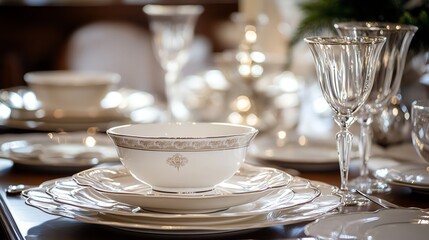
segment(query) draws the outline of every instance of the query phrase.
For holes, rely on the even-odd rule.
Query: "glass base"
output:
[[[346,206],[361,206],[366,205],[370,203],[369,199],[357,194],[350,191],[340,191],[341,196],[342,194],[343,200],[343,205]]]
[[[387,193],[391,191],[391,187],[385,182],[381,180],[377,179],[373,179],[367,176],[360,176],[350,181],[348,185],[349,189],[354,190],[359,190],[363,192],[368,194],[377,193]]]

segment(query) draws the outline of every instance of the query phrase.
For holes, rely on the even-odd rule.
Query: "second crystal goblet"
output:
[[[356,189],[370,194],[374,192],[389,192],[391,188],[388,184],[379,179],[374,179],[369,176],[369,172],[367,164],[370,157],[372,140],[373,134],[371,126],[375,114],[379,112],[386,106],[388,102],[399,90],[408,49],[414,34],[418,30],[415,26],[392,23],[372,22],[343,22],[334,25],[340,35],[352,37],[361,36],[368,36],[373,37],[378,36],[382,36],[386,37],[386,43],[381,52],[377,62],[377,67],[374,81],[374,85],[367,100],[358,113],[358,121],[360,125],[359,150],[360,159],[362,160],[360,176],[349,182],[350,189]]]
[[[347,184],[351,149],[353,136],[349,129],[350,125],[355,121],[355,114],[367,99],[372,89],[376,67],[376,63],[383,45],[386,41],[386,37],[309,37],[305,39],[313,55],[316,67],[317,76],[320,88],[325,99],[335,113],[334,120],[339,125],[340,129],[336,136],[338,152],[341,181],[340,189],[343,194],[345,205],[355,205],[368,201],[358,197],[348,190]]]
[[[412,127],[411,134],[413,145],[419,156],[425,161],[429,162],[429,98],[424,100],[417,100],[412,103],[411,112]]]
[[[175,87],[183,67],[188,62],[190,48],[194,37],[194,30],[197,19],[204,9],[201,5],[146,5],[143,9],[144,13],[149,16],[149,24],[152,34],[153,46],[158,60],[165,72],[165,91],[169,109],[170,117],[179,120],[183,120],[187,117],[185,108],[178,99]]]

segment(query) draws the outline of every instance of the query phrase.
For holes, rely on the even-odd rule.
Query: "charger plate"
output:
[[[284,225],[298,223],[313,220],[322,216],[331,214],[336,212],[335,209],[341,205],[342,197],[337,193],[338,189],[336,187],[319,182],[312,182],[312,184],[321,190],[321,194],[314,199],[313,201],[283,210],[273,211],[268,213],[246,216],[242,218],[224,219],[212,219],[208,218],[188,219],[190,221],[183,221],[182,217],[179,221],[174,221],[169,218],[156,218],[136,216],[129,216],[109,213],[105,213],[64,203],[61,203],[53,199],[52,196],[46,193],[46,186],[55,184],[55,180],[47,183],[37,188],[28,189],[22,193],[27,205],[37,208],[49,214],[75,219],[82,222],[105,225],[131,231],[161,234],[213,234],[227,232],[245,231],[255,229],[279,225]]]

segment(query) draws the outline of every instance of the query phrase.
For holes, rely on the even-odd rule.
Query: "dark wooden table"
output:
[[[177,236],[157,235],[129,232],[106,226],[82,223],[78,221],[56,216],[52,216],[32,207],[26,205],[20,196],[8,196],[1,190],[0,208],[1,210],[1,224],[3,228],[0,233],[0,239],[59,239],[63,240],[76,239],[82,240],[89,239],[101,239],[105,240],[110,239],[164,239],[179,238],[188,239],[192,238],[223,239],[279,239],[300,238],[304,237],[303,228],[307,222],[299,224],[258,229],[253,231],[230,234],[199,236]],[[10,161],[5,159],[0,159],[0,187],[3,189],[11,184],[26,184],[37,185],[47,180],[62,177],[69,176],[73,173],[67,172],[60,173],[56,172],[45,172],[38,170],[16,166]],[[411,192],[408,188],[402,188],[395,187],[391,193],[378,196],[397,204],[406,207],[412,207],[429,208],[429,195],[424,195]],[[336,185],[339,185],[339,172],[333,171],[331,172],[311,172],[301,173],[300,176],[310,179],[321,181]],[[379,208],[374,205],[362,207],[349,207],[345,211],[372,211]],[[356,171],[352,171],[351,176],[356,175]]]

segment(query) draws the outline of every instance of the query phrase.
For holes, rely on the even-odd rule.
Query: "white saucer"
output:
[[[424,193],[429,193],[429,164],[421,164],[411,163],[409,164],[403,164],[385,168],[378,169],[374,172],[374,176],[387,182],[392,185],[405,186]]]
[[[129,89],[120,89],[116,91],[111,91],[100,103],[100,107],[91,111],[78,112],[74,112],[59,110],[44,110],[32,91],[26,87],[16,87],[7,89],[0,90],[0,108],[5,108],[5,113],[8,111],[8,114],[0,114],[0,124],[10,127],[22,129],[30,129],[48,131],[55,131],[59,129],[66,131],[84,130],[90,127],[97,127],[101,130],[105,130],[116,125],[134,122],[158,122],[165,118],[163,108],[156,100],[153,95],[145,92]]]
[[[85,132],[77,132],[73,133],[39,133],[11,135],[6,138],[13,141],[1,143],[0,147],[1,151],[0,156],[11,160],[16,164],[27,166],[53,169],[60,170],[68,169],[77,170],[82,170],[96,165],[101,163],[116,162],[119,160],[115,147],[110,139],[104,134],[93,134],[89,135]],[[11,140],[13,139],[21,139],[19,140]]]
[[[116,201],[160,212],[179,213],[190,213],[213,212],[254,201],[273,192],[280,188],[288,185],[292,181],[293,177],[285,172],[272,168],[263,168],[244,164],[240,170],[234,176],[222,183],[216,186],[214,190],[202,193],[180,194],[172,194],[153,191],[149,185],[140,182],[131,176],[129,172],[122,166],[117,166],[89,169],[73,175],[73,179],[81,186],[88,186],[100,192],[104,195]]]
[[[139,216],[143,218],[148,217],[152,218],[187,219],[194,219],[196,220],[210,218],[218,220],[228,218],[241,218],[247,216],[252,216],[266,213],[277,210],[285,210],[311,201],[319,195],[321,191],[329,191],[326,188],[318,189],[310,184],[308,180],[300,178],[295,178],[287,188],[281,188],[268,195],[251,202],[245,204],[232,207],[223,211],[219,211],[207,214],[205,213],[167,214],[148,211],[137,206],[121,203],[113,200],[105,196],[101,193],[89,187],[82,187],[78,185],[70,178],[57,180],[53,185],[52,183],[43,185],[47,192],[55,201],[88,209],[105,213],[135,217]],[[202,202],[207,201],[206,199],[201,199]]]
[[[274,211],[264,214],[253,215],[236,218],[218,218],[202,217],[185,219],[186,214],[174,216],[180,219],[167,218],[157,218],[150,216],[145,217],[137,215],[122,215],[111,213],[106,213],[55,201],[51,196],[46,193],[46,188],[43,186],[23,191],[23,196],[26,200],[26,204],[32,206],[50,214],[75,219],[83,222],[110,226],[120,228],[129,231],[163,234],[171,234],[175,235],[182,234],[212,234],[226,232],[242,231],[280,225],[285,225],[314,220],[324,215],[331,214],[334,209],[341,205],[341,196],[336,193],[338,189],[333,186],[318,182],[312,182],[312,184],[321,190],[321,194],[312,201],[307,203],[298,205],[281,211]],[[43,184],[50,185],[54,184],[55,180]],[[206,216],[218,213],[199,214]],[[163,214],[168,217],[171,214]]]
[[[429,212],[421,209],[407,209],[383,209],[376,212],[355,213],[334,215],[323,218],[311,223],[305,227],[305,233],[310,236],[316,237],[319,239],[375,239],[379,240],[404,239],[414,239],[419,240],[427,239],[429,235],[429,223],[427,219]]]

